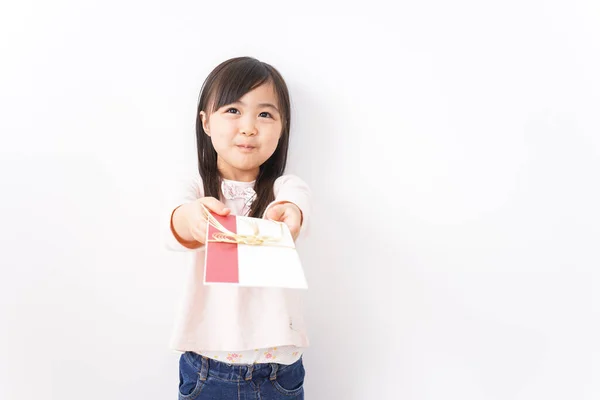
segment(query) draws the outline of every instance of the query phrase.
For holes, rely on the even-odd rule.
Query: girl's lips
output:
[[[246,152],[250,152],[256,148],[254,146],[246,145],[236,145],[236,147],[242,151]]]

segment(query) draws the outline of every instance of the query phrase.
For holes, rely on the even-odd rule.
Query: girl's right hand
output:
[[[206,239],[207,223],[201,205],[202,204],[209,210],[219,215],[224,216],[228,215],[230,211],[225,204],[213,197],[203,197],[192,202],[184,204],[180,207],[181,213],[181,218],[184,222],[185,226],[183,230],[188,235],[180,235],[183,237],[190,237],[200,243],[204,244]]]

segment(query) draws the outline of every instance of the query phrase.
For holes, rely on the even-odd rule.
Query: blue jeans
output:
[[[229,364],[205,357],[193,352],[186,352],[181,355],[179,366],[179,400],[289,400],[293,399],[304,400],[304,391],[303,387],[305,374],[302,358],[290,365],[286,365],[274,363],[260,363],[248,365]]]

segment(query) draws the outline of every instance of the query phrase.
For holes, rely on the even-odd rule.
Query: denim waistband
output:
[[[183,354],[184,360],[197,369],[201,380],[205,380],[209,376],[230,381],[246,381],[261,377],[267,377],[271,380],[276,380],[277,372],[289,368],[291,368],[302,362],[302,358],[290,365],[286,365],[275,363],[236,364],[230,364],[206,357],[193,352],[188,351]]]

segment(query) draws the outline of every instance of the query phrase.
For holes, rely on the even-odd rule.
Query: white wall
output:
[[[307,313],[313,347],[305,354],[307,399],[501,400],[562,399],[600,399],[599,211],[600,99],[600,8],[595,1],[527,1],[498,2],[407,2],[395,5],[361,4],[218,2],[11,2],[0,9],[0,144],[1,197],[0,354],[0,399],[175,399],[178,355],[168,349],[168,340],[189,260],[187,255],[164,251],[160,235],[165,190],[179,172],[194,163],[194,115],[200,84],[215,65],[232,56],[251,55],[277,66],[289,83],[294,106],[290,171],[301,175],[314,189],[315,215],[312,236],[300,248],[309,281]]]

